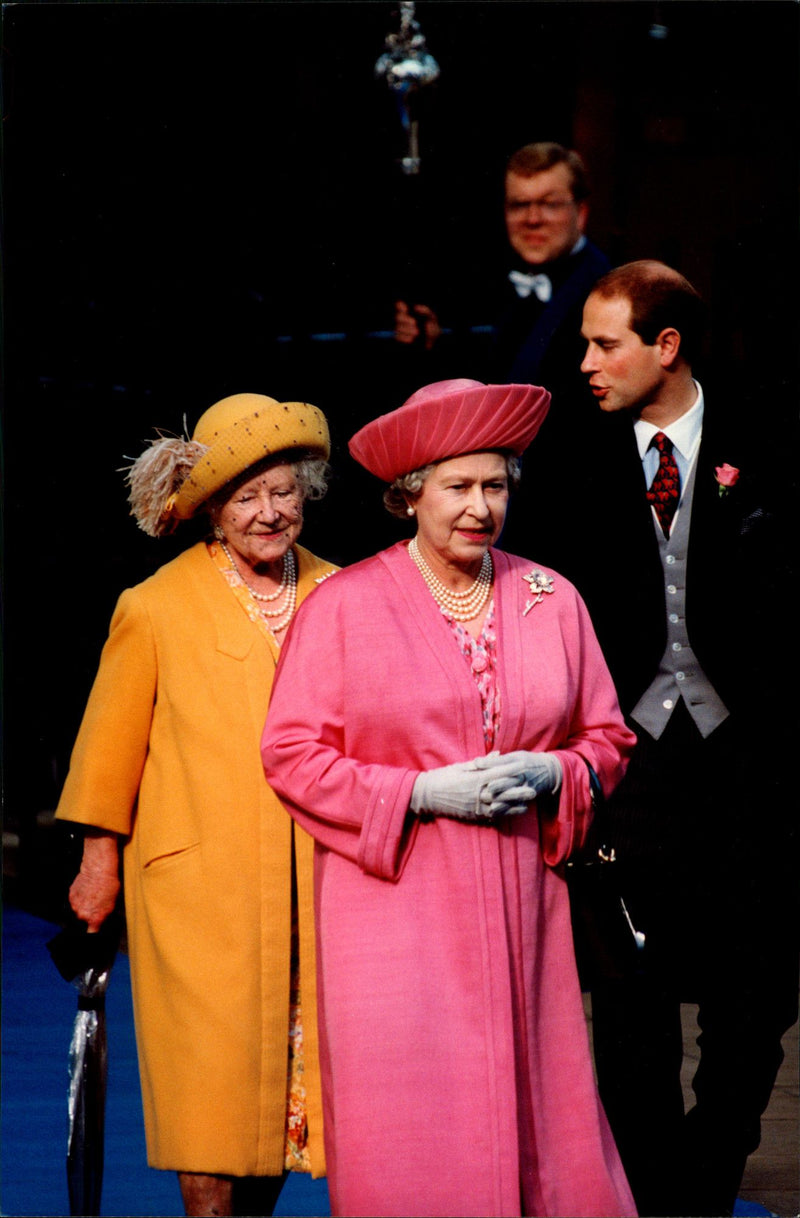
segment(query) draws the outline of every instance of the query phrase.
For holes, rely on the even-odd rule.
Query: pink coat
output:
[[[564,772],[558,805],[485,827],[442,818],[419,822],[407,810],[417,772],[485,753],[479,693],[452,634],[401,543],[342,572],[315,591],[299,611],[280,660],[262,750],[267,779],[297,821],[316,839],[316,899],[321,1043],[327,1160],[334,1215],[631,1215],[636,1212],[595,1087],[581,996],[574,960],[566,885],[559,865],[585,836],[591,805],[585,758],[596,769],[607,792],[621,779],[634,738],[625,725],[584,605],[569,582],[555,574],[554,590],[526,613],[531,563],[493,550],[502,714],[497,749],[557,750]]]

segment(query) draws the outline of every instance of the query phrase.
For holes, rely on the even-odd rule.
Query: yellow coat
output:
[[[149,1163],[156,1168],[233,1175],[279,1174],[283,1170],[289,1021],[292,855],[296,853],[300,940],[300,967],[310,1157],[314,1176],[324,1174],[313,920],[313,842],[291,820],[265,781],[259,749],[279,648],[251,622],[200,542],[120,597],[76,743],[57,816],[125,835],[124,880],[135,1019]],[[298,601],[335,568],[298,546]]]

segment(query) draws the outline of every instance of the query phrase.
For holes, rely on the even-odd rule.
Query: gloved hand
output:
[[[427,812],[469,821],[488,821],[497,816],[523,813],[536,794],[535,789],[524,782],[519,765],[515,762],[509,763],[497,753],[487,757],[434,769],[419,774],[412,790],[410,808],[414,813]],[[513,791],[513,799],[506,794]]]
[[[533,788],[536,794],[555,793],[560,789],[562,778],[562,767],[558,758],[550,753],[519,750],[508,754],[491,753],[476,760],[475,764],[480,769],[493,766],[501,762],[505,765],[516,767],[516,772],[520,775],[520,788]],[[506,799],[512,799],[514,795],[513,789],[505,792]]]

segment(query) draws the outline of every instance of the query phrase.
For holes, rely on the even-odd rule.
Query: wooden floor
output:
[[[783,1045],[785,1056],[767,1111],[762,1120],[762,1141],[758,1150],[749,1158],[743,1181],[738,1194],[740,1201],[758,1204],[781,1218],[796,1218],[800,1213],[800,1082],[799,1027],[796,1022],[784,1038]],[[686,1110],[694,1104],[691,1082],[700,1057],[696,1041],[699,1032],[696,1019],[697,1006],[686,1004],[682,1009],[684,1040],[684,1062],[682,1074]],[[584,999],[587,1021],[591,1024],[591,999],[585,994]]]

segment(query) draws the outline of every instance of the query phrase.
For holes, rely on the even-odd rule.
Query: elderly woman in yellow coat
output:
[[[324,494],[330,442],[325,418],[314,406],[239,393],[214,405],[201,416],[191,441],[159,437],[128,470],[132,510],[143,530],[157,536],[202,509],[210,515],[211,534],[120,597],[71,760],[57,816],[86,826],[82,864],[69,893],[73,910],[94,932],[112,911],[119,893],[119,846],[124,857],[124,887],[134,1006],[149,1164],[178,1172],[186,1214],[272,1213],[286,1171],[293,1168],[324,1175],[317,1035],[313,919],[313,842],[290,819],[265,781],[258,748],[279,650],[297,604],[336,568],[297,545],[305,499]]]

